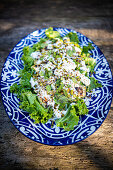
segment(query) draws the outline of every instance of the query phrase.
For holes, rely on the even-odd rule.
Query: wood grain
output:
[[[0,54],[1,58],[0,61],[0,71],[2,71],[2,67],[5,60],[8,54],[18,41],[25,36],[31,32],[37,29],[50,26],[65,27],[73,29],[82,33],[91,39],[97,45],[98,45],[106,57],[110,65],[112,72],[113,70],[113,7],[113,3],[109,1],[101,2],[103,1],[84,1],[86,0],[78,1],[70,1],[58,0],[54,1],[50,0],[46,1],[38,1],[32,0],[32,4],[30,0],[20,0],[22,1],[14,0],[6,1],[1,0],[0,5],[1,14],[0,17]],[[92,135],[83,141],[72,145],[64,146],[48,146],[34,142],[27,138],[23,135],[13,126],[5,112],[2,102],[1,101],[0,108],[0,169],[13,170],[17,169],[34,170],[79,170],[83,169],[97,170],[102,169],[109,170],[113,169],[113,101],[109,113],[106,119],[100,128]]]

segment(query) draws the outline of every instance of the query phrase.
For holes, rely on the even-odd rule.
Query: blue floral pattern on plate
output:
[[[10,86],[14,83],[19,83],[18,71],[23,68],[23,64],[21,60],[22,53],[23,47],[27,46],[31,46],[36,43],[42,38],[46,37],[45,32],[45,28],[40,30],[35,31],[24,38],[14,47],[7,58],[2,70],[1,79],[1,91],[3,103],[7,114],[14,125],[17,129],[27,137],[35,141],[43,144],[52,145],[66,145],[75,143],[80,141],[88,137],[98,129],[105,119],[109,111],[112,99],[113,87],[113,83],[112,74],[108,63],[105,57],[98,47],[89,39],[82,34],[78,32],[69,29],[63,28],[53,28],[56,30],[63,36],[70,32],[76,32],[79,38],[80,46],[87,45],[91,42],[94,48],[91,52],[92,52],[92,57],[96,59],[95,73],[93,76],[102,84],[102,88],[94,89],[92,93],[88,93],[88,95],[84,100],[89,110],[89,115],[81,116],[78,124],[73,131],[65,131],[55,125],[51,129],[51,121],[49,121],[45,124],[34,124],[32,120],[27,112],[23,111],[19,108],[19,100],[14,94],[10,93]]]

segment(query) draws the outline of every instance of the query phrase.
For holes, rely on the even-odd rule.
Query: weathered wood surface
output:
[[[113,72],[113,3],[107,1],[103,3],[102,1],[87,1],[83,0],[79,2],[71,1],[58,0],[54,1],[51,0],[47,1],[32,1],[23,0],[19,1],[15,0],[2,0],[0,3],[0,9],[1,11],[0,18],[0,72],[4,62],[8,54],[17,42],[22,38],[31,32],[35,30],[40,28],[52,26],[65,27],[73,29],[78,31],[89,37],[97,45],[98,45],[106,57]],[[10,170],[17,169],[50,170],[57,169],[61,170],[88,169],[95,170],[104,169],[108,170],[113,169],[113,102],[108,115],[106,119],[100,128],[92,135],[83,141],[72,145],[64,146],[48,146],[34,142],[27,138],[18,131],[12,124],[6,114],[3,105],[1,101],[0,108],[0,168],[1,170],[5,169]],[[6,3],[10,1],[10,4]]]

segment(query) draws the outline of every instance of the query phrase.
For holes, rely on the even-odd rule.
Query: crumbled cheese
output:
[[[36,63],[38,65],[40,65],[42,61],[41,60],[37,60]]]
[[[62,66],[62,69],[66,69],[64,70],[71,72],[72,69],[73,71],[76,67],[76,64],[72,61],[71,60],[67,62],[65,59]]]
[[[31,54],[31,58],[32,57],[35,59],[39,59],[41,55],[41,53],[37,51],[36,52],[32,52]]]
[[[39,83],[36,81],[31,77],[30,81],[31,85],[31,87],[33,87]]]
[[[53,108],[55,104],[54,100],[52,101],[48,101],[47,104],[52,106]]]
[[[70,45],[66,47],[66,50],[72,50],[72,46]]]
[[[52,50],[53,49],[53,45],[52,44],[48,44],[47,49]]]
[[[77,52],[81,52],[81,49],[80,48],[75,46],[75,51]]]
[[[81,61],[82,66],[86,66],[85,63],[85,61]]]
[[[88,72],[91,70],[85,66],[83,66],[79,68],[82,70]]]
[[[53,49],[54,52],[58,52],[58,49]]]
[[[81,74],[81,82],[87,86],[91,85],[90,84],[90,79],[87,77]]]
[[[58,109],[54,109],[54,114],[56,118],[61,118],[61,114],[59,110]]]
[[[80,71],[76,70],[74,72],[75,77],[80,77],[81,75]]]
[[[55,90],[55,85],[53,84],[51,84],[52,89]]]

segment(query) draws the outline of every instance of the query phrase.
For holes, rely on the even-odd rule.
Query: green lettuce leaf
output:
[[[102,87],[102,84],[97,82],[99,81],[97,80],[93,77],[90,77],[90,84],[87,89],[87,92],[89,92],[93,89],[95,89],[99,87]]]
[[[45,38],[41,38],[39,42],[33,45],[32,49],[35,51],[38,51],[46,47],[48,44],[46,43],[47,39]]]
[[[46,36],[51,39],[58,38],[60,37],[60,33],[58,31],[54,31],[52,27],[51,27],[45,30],[45,32]]]
[[[75,104],[74,102],[72,105],[70,104],[67,111],[66,115],[64,115],[64,117],[59,118],[61,119],[56,120],[56,125],[62,128],[64,128],[64,130],[69,131],[74,129],[74,126],[78,125],[79,117],[81,115],[83,115],[88,114],[88,110],[85,103],[83,99],[78,99]]]
[[[79,115],[84,115],[88,114],[88,110],[86,105],[83,99],[78,99],[76,102],[75,106],[74,106],[76,110],[78,116]]]
[[[30,91],[27,91],[21,94],[22,96],[22,102],[20,102],[20,108],[30,113],[31,118],[36,122],[34,123],[45,123],[51,118],[53,114],[52,109],[51,108],[51,112],[49,107],[48,109],[45,108],[38,102],[36,94],[34,94]]]
[[[90,70],[91,75],[94,71],[94,68],[96,64],[96,60],[94,58],[88,57],[84,57],[85,63]]]
[[[14,83],[10,88],[10,92],[13,93],[17,94],[17,97],[20,98],[21,94],[21,89],[22,91],[21,85],[19,85],[16,83]]]
[[[66,37],[69,37],[71,42],[74,42],[79,43],[79,41],[78,37],[76,33],[71,32],[67,34]]]
[[[34,59],[30,56],[33,51],[34,51],[32,47],[27,46],[23,48],[23,54],[21,58],[21,60],[25,61],[24,62],[24,66],[28,66],[26,68],[27,70],[31,69],[31,67],[34,63]]]
[[[94,66],[96,64],[96,60],[94,58],[88,57],[84,57],[85,63],[87,65]]]
[[[80,117],[76,115],[76,111],[73,105],[72,106],[70,105],[67,112],[65,116],[57,120],[56,121],[56,126],[60,127],[61,128],[62,128],[67,131],[74,130],[74,126],[77,125],[78,125],[79,118]]]
[[[82,53],[83,55],[83,53],[88,54],[89,51],[93,49],[94,49],[94,48],[90,42],[88,45],[89,46],[83,46]]]

